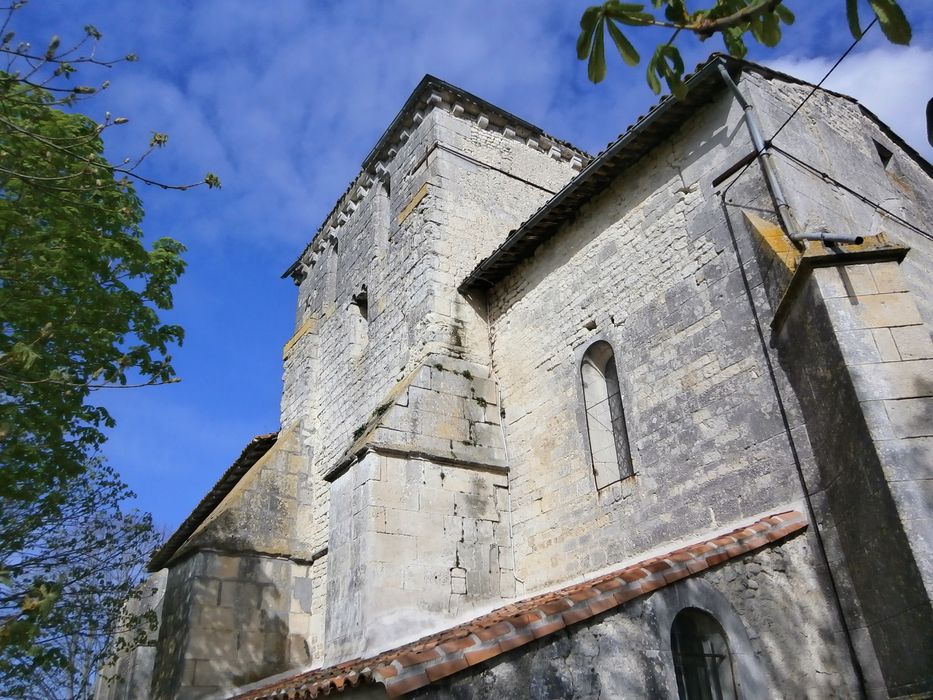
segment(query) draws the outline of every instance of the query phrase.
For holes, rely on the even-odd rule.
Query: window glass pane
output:
[[[591,346],[584,355],[581,370],[590,451],[597,487],[601,488],[633,473],[632,463],[619,380],[611,346],[602,340]]]
[[[671,630],[672,650],[679,697],[683,700],[730,700],[736,698],[731,656],[725,634],[718,622],[711,616],[697,609],[687,608],[676,617]]]

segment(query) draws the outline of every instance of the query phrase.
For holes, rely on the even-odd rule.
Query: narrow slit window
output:
[[[596,484],[598,489],[634,474],[619,378],[611,345],[603,341],[597,341],[584,354],[581,370],[589,445]]]
[[[360,292],[352,296],[350,307],[352,327],[352,342],[354,350],[354,356],[359,357],[363,354],[368,344],[369,339],[368,334],[369,315],[368,306],[368,295],[366,285],[363,285]]]

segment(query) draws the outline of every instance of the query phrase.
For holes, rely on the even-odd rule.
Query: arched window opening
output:
[[[730,651],[724,630],[714,617],[696,608],[687,608],[679,613],[672,624],[671,641],[679,698],[683,700],[730,700],[737,697]]]
[[[612,347],[606,341],[599,341],[590,346],[584,355],[581,367],[585,409],[591,457],[597,488],[602,488],[607,485],[632,475],[633,468],[619,380]]]

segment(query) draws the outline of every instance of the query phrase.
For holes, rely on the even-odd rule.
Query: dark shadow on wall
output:
[[[198,698],[255,681],[289,669],[289,640],[288,619],[291,600],[291,561],[251,554],[236,555],[199,551],[174,566],[170,572],[153,687],[153,699]]]
[[[727,630],[732,663],[741,682],[741,697],[855,697],[858,691],[847,663],[844,641],[831,613],[824,586],[817,579],[807,536],[802,536],[715,568],[623,606],[506,653],[416,691],[411,698],[446,700],[477,700],[496,697],[528,698],[532,700],[595,700],[609,698],[674,698],[678,695],[670,637],[670,626],[678,611],[691,606],[711,613]]]

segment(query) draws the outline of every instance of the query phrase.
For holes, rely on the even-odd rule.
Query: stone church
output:
[[[451,84],[425,76],[367,157],[357,176],[286,274],[298,285],[294,332],[285,345],[280,431],[255,437],[153,558],[143,600],[161,619],[153,642],[122,657],[99,681],[96,700],[349,697],[480,698],[620,698],[911,697],[933,693],[933,343],[933,168],[857,101],[753,64],[715,56],[691,75],[686,99],[663,99],[596,157]]]

